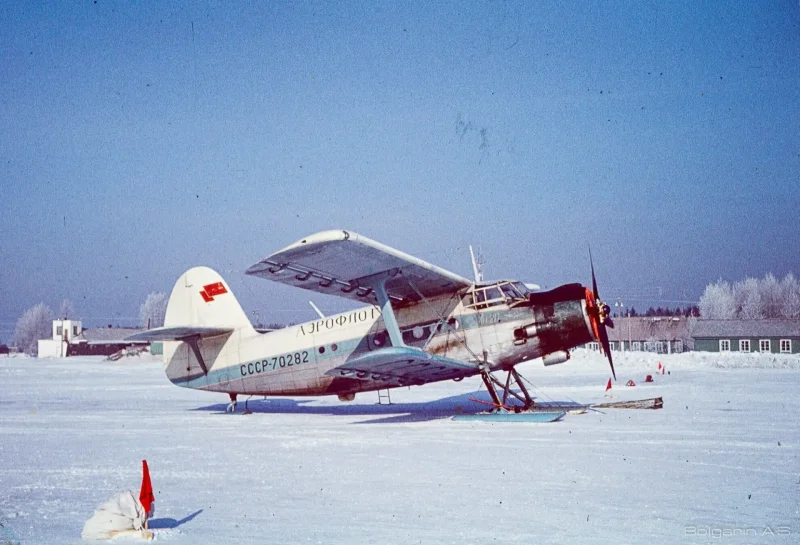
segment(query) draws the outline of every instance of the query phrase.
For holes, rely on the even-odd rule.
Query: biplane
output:
[[[519,412],[532,408],[533,401],[515,365],[540,357],[545,367],[568,361],[571,349],[595,340],[603,349],[615,378],[606,327],[613,327],[608,306],[599,299],[594,269],[591,263],[592,289],[575,282],[546,291],[533,291],[514,279],[478,283],[355,233],[339,229],[315,233],[263,259],[246,270],[247,274],[323,294],[339,296],[365,305],[356,309],[263,333],[254,328],[223,278],[209,267],[194,267],[181,275],[171,292],[163,326],[132,335],[131,340],[164,341],[163,353],[168,379],[178,386],[229,394],[228,411],[235,412],[238,395],[303,396],[337,395],[341,401],[352,401],[357,393],[481,376],[496,408]]]

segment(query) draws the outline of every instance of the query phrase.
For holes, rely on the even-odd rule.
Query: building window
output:
[[[61,337],[63,330],[62,326],[57,326],[56,335]]]
[[[596,342],[591,342],[587,344],[587,346],[589,350],[598,351],[599,349],[599,344]]]
[[[771,350],[771,344],[769,339],[761,339],[759,342],[759,351],[762,352],[770,352]]]
[[[640,351],[641,349],[641,342],[639,341],[633,341],[632,344],[632,350],[636,351]]]
[[[751,350],[750,344],[750,340],[748,339],[741,339],[739,342],[739,348],[740,352],[750,352]]]
[[[730,340],[726,339],[721,339],[719,342],[719,349],[721,352],[725,352],[730,351]]]
[[[77,336],[78,334],[78,326],[76,325],[74,326],[73,327],[73,336]]]
[[[792,351],[792,343],[791,339],[781,339],[780,342],[780,352],[783,353],[791,353]]]

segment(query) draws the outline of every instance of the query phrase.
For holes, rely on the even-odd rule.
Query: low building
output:
[[[691,338],[689,330],[689,319],[682,317],[613,317],[614,328],[607,328],[611,351],[642,351],[665,354],[678,353],[688,350]],[[587,344],[590,349],[599,350],[599,343],[594,342]]]
[[[122,349],[137,346],[146,346],[150,343],[125,341],[125,338],[141,330],[130,328],[83,328],[81,322],[77,320],[53,320],[52,339],[38,340],[38,357],[62,357],[80,355],[110,355]]]
[[[760,352],[790,354],[800,353],[800,320],[785,320],[764,319],[760,320],[697,320],[692,332],[695,350],[711,352]]]

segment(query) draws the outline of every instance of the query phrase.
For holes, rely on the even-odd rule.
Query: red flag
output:
[[[145,459],[143,462],[143,474],[140,494],[139,499],[146,513],[150,514],[152,505],[155,500],[153,493],[152,488],[148,465]]]
[[[662,368],[662,364],[659,360],[658,366],[658,370],[661,370]]]
[[[611,389],[612,387],[612,383],[611,378],[609,378],[605,390],[607,391]]]

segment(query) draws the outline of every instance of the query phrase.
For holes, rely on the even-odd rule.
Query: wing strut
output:
[[[391,304],[391,300],[386,291],[385,285],[388,280],[400,272],[396,268],[391,271],[387,271],[387,275],[382,275],[382,278],[378,278],[373,282],[371,286],[376,296],[383,320],[390,338],[393,347],[405,347],[399,327]]]

